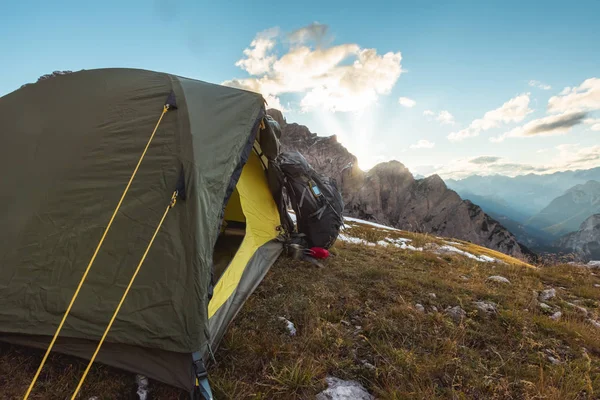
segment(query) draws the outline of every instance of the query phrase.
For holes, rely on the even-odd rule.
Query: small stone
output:
[[[496,314],[497,313],[497,309],[495,304],[490,302],[480,301],[478,301],[474,303],[479,312],[480,315],[484,317]]]
[[[551,319],[557,321],[562,317],[562,312],[560,311],[558,311],[556,312],[550,316]]]
[[[539,295],[539,299],[542,301],[547,301],[555,297],[556,295],[556,290],[553,288],[545,290],[543,290]]]
[[[557,365],[562,363],[557,359],[551,356],[548,356],[548,359],[552,364]]]
[[[366,369],[373,371],[376,370],[376,367],[370,363],[364,360],[363,359],[362,364]]]
[[[488,280],[499,283],[507,284],[511,284],[511,283],[507,278],[500,276],[491,276],[486,279]]]
[[[291,336],[295,336],[297,332],[295,327],[293,323],[285,318],[283,317],[279,317],[278,319],[286,324],[286,327],[290,335]]]
[[[466,317],[466,312],[459,306],[454,306],[456,307],[447,308],[445,311],[454,321],[458,323],[459,322],[464,318]]]
[[[551,307],[545,303],[539,303],[540,308],[541,308],[545,311],[551,311],[552,309],[552,307]]]
[[[589,261],[587,265],[588,268],[600,268],[600,261]]]
[[[316,400],[343,400],[347,399],[362,400],[372,400],[374,399],[361,384],[355,381],[345,381],[331,376],[327,376],[326,380],[328,388],[316,396]]]
[[[581,306],[568,302],[565,303],[572,307],[577,309],[579,311],[584,315],[587,316],[588,312],[589,311],[585,308]]]
[[[432,298],[436,299],[437,297],[435,293],[429,293],[428,296]]]
[[[437,313],[438,312],[438,308],[435,306],[430,307],[432,308],[432,311]]]
[[[590,319],[589,318],[589,322],[594,326],[595,326],[595,327],[600,329],[600,322]]]
[[[594,284],[593,286],[596,288],[600,288],[600,284]]]
[[[349,322],[345,320],[341,320],[340,323],[346,326],[350,326],[350,323]]]
[[[415,305],[415,309],[420,312],[423,313],[425,312],[425,309],[423,305],[418,303],[416,304]]]
[[[356,325],[355,328],[357,331],[362,330],[362,326]]]
[[[468,281],[469,279],[469,278],[463,275],[459,277],[464,281]]]

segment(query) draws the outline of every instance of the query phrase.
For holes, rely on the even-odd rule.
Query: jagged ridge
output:
[[[271,109],[267,111],[282,127],[282,144],[284,149],[300,151],[316,170],[336,180],[346,203],[346,215],[374,221],[410,231],[431,233],[441,236],[452,237],[464,240],[490,248],[518,258],[529,258],[535,256],[531,251],[519,243],[512,233],[495,220],[483,212],[480,207],[468,201],[463,201],[456,192],[447,188],[443,180],[437,174],[417,181],[403,164],[397,161],[391,161],[379,164],[367,172],[359,169],[356,157],[337,141],[336,136],[322,137],[310,131],[306,126],[287,122],[279,111]]]

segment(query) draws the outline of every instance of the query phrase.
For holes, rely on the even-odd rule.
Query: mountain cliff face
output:
[[[556,245],[564,251],[573,252],[587,261],[592,260],[600,260],[600,214],[594,214],[585,220],[581,225],[578,231],[570,233],[564,236],[557,241]]]
[[[400,162],[394,161],[379,164],[366,173],[359,169],[356,157],[338,142],[336,136],[320,137],[310,132],[307,127],[293,123],[289,125],[278,110],[268,110],[269,115],[279,122],[282,128],[282,145],[285,150],[295,150],[300,152],[317,171],[335,179],[342,193],[346,206],[344,211],[347,215],[370,220],[408,230],[467,240],[502,252],[520,258],[533,255],[527,248],[519,244],[514,236],[498,222],[487,215],[476,204],[462,200],[457,193],[447,188],[443,180],[437,174],[424,179],[416,180],[407,168]]]
[[[566,191],[563,195],[556,198],[546,207],[527,222],[527,225],[538,229],[542,229],[549,233],[556,235],[563,235],[570,232],[577,231],[582,223],[591,215],[596,213],[600,213],[600,182],[594,180],[590,180],[584,184],[580,184],[573,187]]]

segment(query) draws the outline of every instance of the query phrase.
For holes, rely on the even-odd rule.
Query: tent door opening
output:
[[[246,219],[242,210],[239,193],[236,188],[230,198],[225,209],[225,214],[219,235],[213,251],[214,280],[216,284],[233,259],[240,247],[246,234]]]

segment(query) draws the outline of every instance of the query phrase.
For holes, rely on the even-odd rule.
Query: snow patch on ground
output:
[[[355,244],[360,244],[368,246],[378,246],[387,247],[391,245],[404,250],[419,251],[423,251],[423,247],[416,247],[407,243],[413,240],[405,238],[386,238],[375,243],[369,242],[363,239],[357,238],[341,232],[346,228],[350,228],[357,225],[350,224],[353,223],[371,226],[382,230],[395,231],[400,231],[399,229],[351,217],[344,217],[345,225],[340,231],[338,238],[340,241]],[[437,238],[445,241],[446,245],[437,247],[435,253],[448,253],[450,252],[462,255],[480,262],[502,262],[494,258],[484,255],[476,255],[459,249],[453,246],[462,245],[462,243],[447,240],[444,238]],[[296,222],[296,217],[293,211],[288,212],[293,221]]]
[[[379,224],[372,222],[350,217],[344,217],[345,220],[348,221],[359,223],[364,225],[368,225],[382,229],[394,231],[400,231],[399,229]]]
[[[438,250],[444,252],[451,252],[456,253],[481,262],[495,262],[498,261],[494,258],[484,255],[480,255],[478,256],[468,252],[464,251],[452,246],[448,245],[443,245],[445,246],[440,246]]]

